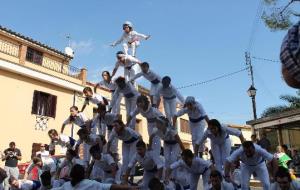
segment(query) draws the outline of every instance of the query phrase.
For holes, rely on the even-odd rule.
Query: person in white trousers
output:
[[[133,56],[124,54],[124,52],[120,51],[119,50],[116,54],[117,61],[113,70],[112,73],[111,77],[114,77],[117,71],[120,66],[124,67],[124,76],[126,80],[127,81],[131,81],[132,78],[135,74],[135,70],[133,68],[135,64],[141,64],[141,61],[134,57]]]
[[[84,128],[88,126],[88,119],[83,112],[79,112],[78,108],[77,106],[74,106],[70,107],[70,115],[63,123],[61,128],[61,132],[63,135],[64,130],[66,125],[70,124],[74,124],[80,127],[80,128]]]
[[[140,41],[141,39],[145,39],[146,40],[150,38],[150,35],[145,35],[137,32],[133,30],[133,25],[130,21],[126,21],[123,25],[123,30],[124,32],[120,39],[112,43],[111,46],[114,47],[119,44],[123,42],[123,48],[126,55],[128,55],[128,51],[130,47],[131,49],[132,56],[136,56],[136,48],[140,45]]]
[[[130,161],[130,159],[136,152],[136,144],[141,137],[139,133],[138,133],[134,130],[128,127],[120,120],[117,120],[113,122],[113,129],[108,140],[107,147],[108,151],[110,148],[111,144],[115,137],[122,141],[122,167],[121,172],[123,176]],[[133,178],[134,172],[132,169],[131,174],[131,178]]]
[[[208,123],[209,118],[206,113],[203,107],[200,103],[196,101],[194,97],[190,96],[188,96],[185,100],[184,105],[185,106],[176,113],[175,114],[173,118],[173,124],[175,125],[177,121],[177,118],[185,114],[188,114],[189,120],[189,126],[191,131],[193,148],[194,148],[194,152],[198,155],[198,151],[203,152],[203,146],[200,147],[200,150],[195,150],[196,141],[200,140],[202,138],[207,121]]]
[[[213,164],[209,161],[204,160],[201,158],[194,156],[193,152],[189,149],[186,149],[182,151],[182,159],[179,160],[170,165],[170,169],[167,170],[166,175],[166,181],[168,181],[170,176],[170,172],[175,169],[179,167],[184,167],[188,173],[185,174],[190,175],[190,190],[197,190],[198,182],[201,175],[202,177],[204,190],[209,190],[209,179],[210,171],[214,169]]]
[[[114,160],[112,156],[109,154],[103,153],[99,146],[98,145],[94,145],[89,150],[92,157],[92,161],[87,170],[87,176],[92,179],[97,180],[101,180],[101,182],[108,183],[114,183],[117,170],[117,165]],[[102,176],[98,174],[102,172],[103,172],[103,176]]]
[[[109,90],[111,93],[111,100],[112,98],[114,93],[117,87],[118,86],[114,83],[110,74],[109,71],[103,71],[102,74],[102,81],[98,82],[94,88],[94,93],[98,92],[97,91],[97,88],[103,88]],[[112,108],[112,113],[115,113],[120,114],[120,104],[122,97],[123,96],[119,96],[119,97],[116,103]]]
[[[225,168],[225,178],[227,182],[231,182],[230,173],[230,165],[238,159],[240,159],[241,163],[241,172],[242,176],[241,181],[241,190],[249,190],[249,183],[252,172],[256,172],[258,178],[261,182],[263,190],[270,190],[270,182],[269,173],[266,164],[267,160],[272,167],[268,167],[272,170],[271,175],[275,176],[274,175],[278,167],[278,163],[276,158],[258,145],[250,141],[245,141],[240,148],[236,150],[226,159]]]
[[[185,149],[176,129],[172,126],[171,126],[169,121],[168,120],[168,119],[163,116],[160,116],[155,119],[156,126],[157,127],[153,129],[153,132],[149,139],[150,148],[153,142],[153,138],[156,136],[160,137],[160,139],[162,139],[164,143],[164,147],[165,167],[167,169],[169,169],[171,164],[178,160],[180,156],[180,152],[184,150]]]
[[[146,144],[142,140],[137,142],[136,147],[136,153],[132,158],[130,162],[127,167],[126,173],[124,177],[124,181],[128,181],[128,177],[132,169],[136,164],[138,161],[144,169],[142,183],[140,186],[142,190],[147,189],[148,189],[148,185],[150,180],[154,177],[156,177],[160,179],[162,178],[163,168],[164,165],[162,159],[158,156],[152,151],[146,149]]]
[[[79,140],[76,142],[75,146],[75,150],[77,153],[78,155],[79,151],[79,148],[80,144],[83,144],[84,149],[83,154],[83,160],[85,163],[87,167],[90,163],[91,157],[89,150],[93,145],[98,145],[102,150],[103,148],[103,140],[98,135],[94,134],[90,134],[88,130],[85,128],[83,128],[78,130],[77,135],[79,136]]]
[[[158,89],[161,83],[161,77],[157,74],[151,70],[149,68],[149,63],[145,62],[143,62],[140,66],[142,72],[136,74],[131,80],[133,81],[142,76],[147,79],[147,80],[151,82],[150,92],[149,92],[151,103],[153,107],[158,107],[158,106],[160,103],[160,98],[158,93]]]
[[[211,150],[217,170],[221,172],[223,171],[224,163],[225,165],[226,158],[230,156],[231,148],[231,141],[228,135],[232,135],[240,138],[242,144],[245,140],[241,131],[233,128],[230,125],[222,124],[217,120],[216,119],[212,119],[208,121],[208,127],[201,139],[197,139],[195,151],[196,153],[199,148],[199,146],[203,145],[205,140],[210,137],[211,149]]]
[[[176,113],[176,109],[177,103],[176,99],[177,97],[180,102],[182,105],[185,101],[184,97],[178,92],[176,88],[171,85],[171,78],[168,76],[166,76],[162,78],[162,86],[159,87],[158,90],[159,95],[163,97],[163,101],[165,114],[168,119],[173,123],[173,120],[172,120]]]
[[[116,79],[116,81],[117,87],[113,95],[113,97],[111,103],[108,107],[109,107],[109,112],[111,112],[113,106],[116,104],[117,100],[122,93],[125,99],[125,103],[127,118],[130,114],[130,113],[134,111],[136,107],[136,102],[137,98],[139,95],[139,93],[130,82],[126,82],[124,78],[122,77],[120,77]],[[135,116],[131,121],[129,125],[130,128],[135,129],[136,120]]]
[[[84,104],[81,110],[82,113],[88,104],[89,105],[90,102],[98,106],[99,105],[101,104],[108,105],[108,102],[106,98],[105,98],[101,95],[93,92],[92,90],[93,89],[89,87],[85,87],[83,90],[83,94],[85,95],[85,98],[86,96]]]
[[[164,115],[158,110],[150,105],[150,102],[146,96],[142,95],[140,95],[137,99],[137,105],[136,109],[132,112],[131,113],[127,121],[127,123],[130,123],[131,119],[136,117],[139,113],[144,117],[147,119],[147,124],[148,134],[150,137],[153,133],[154,128],[156,127],[155,118],[162,116]],[[152,138],[152,141],[151,148],[156,156],[159,156],[160,154],[161,146],[161,142],[160,138],[156,135],[155,134]]]
[[[122,116],[118,114],[114,113],[110,113],[106,111],[106,106],[104,105],[100,105],[97,110],[97,114],[95,116],[93,120],[93,124],[97,126],[98,126],[100,133],[99,134],[106,138],[106,130],[107,132],[107,137],[108,139],[112,131],[113,126],[112,125],[115,120],[121,119]],[[110,150],[107,150],[107,152],[110,152],[114,154],[118,154],[118,140],[116,137],[111,143]]]

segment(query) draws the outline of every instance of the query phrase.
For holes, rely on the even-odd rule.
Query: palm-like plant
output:
[[[281,105],[269,107],[270,108],[265,109],[261,115],[262,117],[266,117],[271,115],[274,114],[283,112],[295,109],[300,108],[300,91],[297,91],[296,95],[282,95],[281,94],[280,99],[286,102],[288,104],[284,105]]]

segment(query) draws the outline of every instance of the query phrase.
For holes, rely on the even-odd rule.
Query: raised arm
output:
[[[174,87],[173,86],[174,92],[177,98],[181,103],[182,104],[184,104],[185,100],[184,98],[178,90]]]
[[[113,47],[123,42],[124,38],[124,33],[119,39],[119,40],[114,41],[111,45]]]
[[[111,78],[113,78],[117,71],[120,65],[118,61],[117,61],[111,75]]]
[[[245,139],[241,131],[233,128],[231,125],[226,125],[228,126],[224,126],[226,127],[226,131],[229,135],[233,135],[234,136],[239,137],[239,138],[242,144],[245,140]]]
[[[133,118],[136,117],[137,114],[138,116],[139,112],[138,108],[135,108],[135,110],[131,112],[129,116],[127,117],[127,121],[126,126],[128,126]]]
[[[177,133],[175,136],[175,138],[179,145],[182,151],[185,149],[185,148],[181,140],[181,139]]]
[[[175,126],[177,122],[177,118],[187,113],[188,109],[187,108],[183,108],[179,110],[173,117],[173,126]]]

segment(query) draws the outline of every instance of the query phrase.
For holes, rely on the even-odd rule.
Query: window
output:
[[[187,120],[180,118],[180,131],[182,132],[191,134],[190,127],[189,129],[189,124],[188,120]]]
[[[43,60],[43,53],[39,51],[33,49],[29,47],[27,48],[26,59],[27,61],[35,63],[41,65]]]
[[[32,114],[40,115],[55,118],[56,112],[57,96],[52,95],[44,92],[38,91],[35,90],[34,93],[33,97],[32,110]]]

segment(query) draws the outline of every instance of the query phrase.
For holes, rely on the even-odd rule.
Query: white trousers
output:
[[[203,137],[205,126],[205,122],[206,121],[202,120],[201,121],[196,123],[192,122],[189,122],[189,124],[191,132],[192,138],[192,144],[194,149],[195,149],[195,145],[197,141],[198,140],[199,140]],[[200,145],[199,150],[201,152],[203,152],[203,145]]]
[[[265,162],[264,162],[254,166],[249,166],[242,163],[241,164],[241,175],[242,173],[241,182],[241,189],[244,190],[249,190],[249,183],[251,175],[255,171],[257,175],[257,178],[261,181],[263,189],[264,190],[269,190],[270,188],[269,174]]]
[[[136,107],[136,103],[137,97],[135,96],[131,98],[125,98],[125,102],[126,112],[127,116],[131,115],[129,114],[134,111]],[[132,118],[132,119],[129,125],[130,128],[135,129],[136,123],[136,117]]]
[[[163,101],[165,114],[167,118],[168,118],[171,123],[172,121],[173,116],[176,114],[176,98],[174,98],[169,100],[164,99]]]
[[[230,156],[231,146],[231,142],[229,138],[227,138],[224,142],[223,144],[217,144],[212,141],[211,142],[211,149],[214,160],[215,161],[216,169],[221,172],[223,171],[223,167],[226,161],[226,158]]]
[[[6,179],[5,177],[4,184],[4,188],[5,190],[9,190],[10,186],[9,183],[8,179],[9,181],[10,176],[12,176],[16,178],[17,180],[19,177],[19,171],[18,167],[12,167],[4,166],[4,170],[6,171],[7,177]]]
[[[123,142],[122,145],[122,174],[124,175],[128,167],[129,163],[134,155],[136,154],[136,144],[138,141],[137,139],[136,141],[129,144],[127,144]],[[134,174],[135,168],[133,167],[131,171],[131,175],[133,175]]]
[[[161,140],[159,136],[155,135],[153,139],[152,140],[152,147],[151,145],[152,150],[156,156],[160,156],[161,144]],[[147,122],[148,129],[148,133],[149,137],[153,132],[153,130],[156,126],[156,123],[154,122]]]
[[[138,41],[136,41],[130,44],[128,43],[124,43],[122,44],[123,48],[125,54],[128,55],[128,51],[130,47],[131,49],[132,56],[134,56],[136,55],[136,48],[139,46],[140,42]]]
[[[83,150],[84,148],[83,153],[83,161],[84,161],[86,165],[84,166],[87,166],[91,159],[91,156],[89,150],[91,147],[92,146],[84,142],[83,143]]]
[[[153,96],[153,104],[157,105],[158,106],[157,104],[159,99],[160,99],[159,92],[158,94],[158,89],[160,85],[160,83],[156,84],[151,83],[151,85],[149,95],[152,96]]]
[[[122,98],[122,97],[123,96],[119,95],[117,100],[116,101],[115,105],[112,107],[111,113],[120,114],[120,106]],[[112,100],[113,93],[111,93],[111,98]]]
[[[118,138],[114,138],[111,143],[110,150],[106,150],[109,151],[111,151],[113,153],[118,153],[118,145],[119,139]],[[113,130],[108,130],[108,137],[109,137],[112,131]]]
[[[133,77],[134,75],[135,77],[135,70],[133,69],[133,65],[131,69],[124,68],[124,77],[127,82],[131,80]]]
[[[165,167],[168,168],[169,168],[171,164],[178,160],[178,159],[180,156],[180,148],[178,143],[173,145],[174,144],[168,144],[164,143],[164,151],[165,163]]]
[[[197,174],[191,173],[190,176],[190,190],[197,190],[198,182],[201,174]],[[210,169],[208,169],[203,175],[202,173],[203,189],[205,190],[209,190],[209,188],[210,190],[209,185]]]

